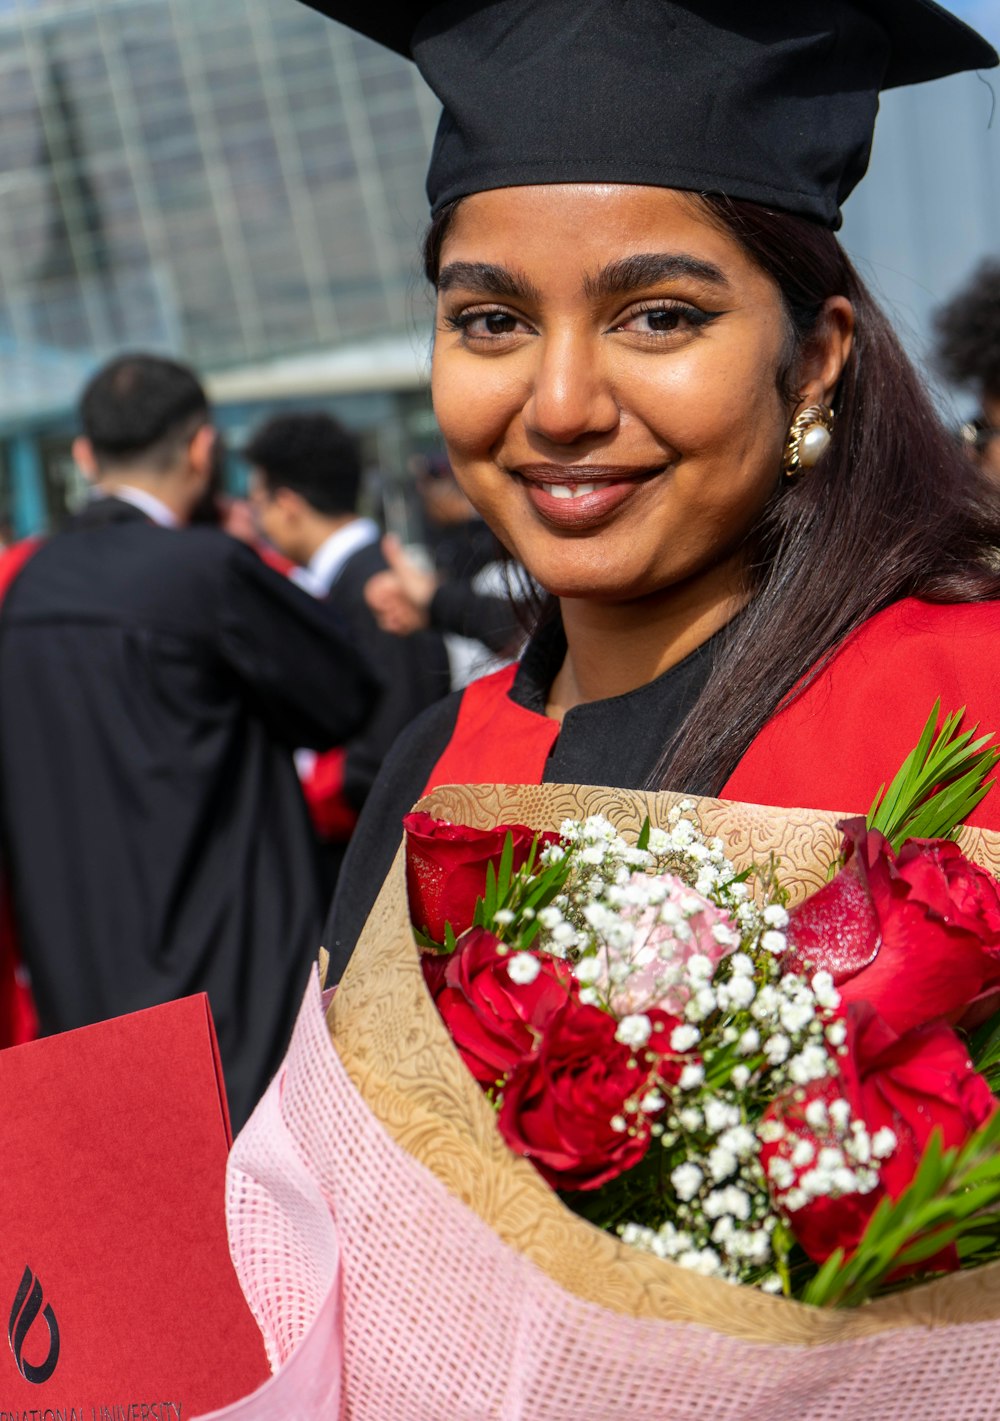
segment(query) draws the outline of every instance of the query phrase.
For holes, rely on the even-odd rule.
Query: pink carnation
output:
[[[714,968],[739,945],[740,936],[728,914],[672,874],[652,881],[647,874],[635,873],[627,886],[647,887],[657,881],[667,888],[667,896],[659,903],[618,909],[621,917],[635,926],[634,938],[627,948],[610,947],[601,956],[602,974],[595,984],[601,992],[609,991],[609,1008],[618,1016],[659,1008],[680,1017],[691,995],[687,964],[696,954],[707,958]],[[613,985],[608,972],[620,962],[633,969],[623,981]]]

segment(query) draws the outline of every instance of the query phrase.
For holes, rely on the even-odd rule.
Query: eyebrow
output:
[[[443,292],[459,286],[509,300],[540,301],[540,294],[537,288],[521,273],[498,264],[458,261],[445,266],[440,273],[437,285],[438,291]]]
[[[722,270],[710,262],[685,254],[644,253],[633,255],[608,264],[593,276],[585,276],[584,289],[589,298],[626,295],[641,288],[680,278],[693,279],[702,283],[725,288],[729,284]]]

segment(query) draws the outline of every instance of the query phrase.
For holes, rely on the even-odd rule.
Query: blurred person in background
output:
[[[254,434],[243,454],[251,465],[251,499],[261,532],[278,551],[301,569],[300,584],[335,609],[355,636],[378,681],[380,690],[372,713],[359,733],[345,740],[338,749],[317,757],[299,756],[300,771],[315,826],[325,846],[331,893],[348,839],[382,763],[395,738],[421,711],[450,691],[449,661],[441,636],[425,629],[402,641],[380,629],[363,596],[367,582],[387,567],[376,522],[357,513],[362,474],[357,442],[333,417],[319,411],[275,415]]]
[[[509,561],[508,555],[458,485],[446,458],[417,456],[409,464],[422,505],[433,569],[407,552],[393,534],[382,541],[387,569],[370,579],[364,594],[381,628],[397,636],[408,636],[429,627],[446,635],[451,658],[453,683],[457,688],[516,655],[525,636],[516,601],[529,599],[530,589],[523,571]]]
[[[937,312],[934,323],[937,337],[935,363],[943,375],[954,385],[971,390],[979,400],[980,412],[961,427],[961,436],[981,466],[1000,482],[1000,259],[988,259],[979,266],[967,284]]]
[[[94,484],[92,500],[64,532],[40,544],[9,587],[0,618],[0,805],[18,939],[31,979],[43,1031],[61,1031],[205,989],[212,1003],[234,1124],[243,1122],[281,1057],[319,937],[323,900],[315,843],[291,755],[293,746],[341,743],[363,722],[371,700],[371,680],[331,613],[262,562],[250,548],[212,527],[185,527],[210,486],[217,438],[204,390],[190,369],[159,357],[137,354],[118,358],[95,375],[83,394],[75,456]]]

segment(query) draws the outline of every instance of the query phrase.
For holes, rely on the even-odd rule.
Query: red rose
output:
[[[847,1010],[847,1054],[839,1059],[841,1074],[813,1083],[777,1100],[767,1116],[782,1120],[788,1131],[782,1140],[763,1145],[761,1157],[766,1170],[775,1154],[790,1162],[796,1142],[805,1139],[813,1146],[813,1160],[793,1165],[794,1187],[801,1188],[827,1138],[809,1125],[804,1112],[813,1101],[848,1100],[852,1118],[863,1121],[872,1140],[886,1126],[896,1136],[896,1146],[880,1166],[880,1181],[871,1192],[846,1194],[838,1198],[819,1197],[794,1210],[782,1203],[788,1191],[777,1188],[769,1170],[769,1183],[777,1202],[787,1213],[796,1237],[813,1260],[823,1262],[838,1246],[849,1254],[856,1246],[876,1206],[886,1194],[897,1199],[911,1183],[934,1128],[940,1129],[944,1148],[960,1146],[993,1114],[997,1104],[984,1079],[974,1071],[965,1044],[947,1025],[938,1021],[898,1036],[870,1006],[860,1004]],[[957,1256],[951,1248],[920,1267],[957,1268]]]
[[[407,881],[411,919],[417,928],[435,942],[443,943],[446,921],[457,936],[472,925],[477,900],[485,894],[487,865],[492,861],[496,867],[502,855],[507,833],[512,834],[514,853],[513,866],[515,871],[524,865],[537,838],[540,847],[558,841],[558,834],[539,833],[523,825],[504,825],[488,830],[480,830],[439,820],[423,812],[415,812],[403,817],[407,848]]]
[[[788,932],[791,954],[785,965],[798,970],[828,969],[845,1002],[867,1001],[900,1033],[932,1020],[959,1013],[1000,976],[1000,892],[993,877],[966,859],[952,841],[910,839],[896,856],[882,834],[867,831],[862,819],[843,824],[849,857],[844,869],[825,887],[792,910]]]
[[[666,1074],[658,1057],[649,1050],[637,1051],[615,1040],[617,1020],[598,1008],[570,999],[550,1020],[534,1051],[515,1067],[505,1086],[498,1122],[502,1136],[515,1152],[528,1157],[551,1187],[563,1190],[590,1190],[601,1186],[638,1163],[648,1151],[655,1112],[639,1109],[643,1098]],[[648,1012],[654,1023],[654,1040],[661,1037],[666,1051],[671,1028],[678,1023],[661,1011]],[[675,1076],[680,1064],[670,1061],[671,1074]]]
[[[484,929],[474,928],[461,939],[455,952],[449,956],[425,954],[423,961],[425,977],[436,1005],[467,1067],[484,1088],[497,1084],[530,1050],[551,1016],[576,992],[576,985],[568,964],[545,953],[530,951],[523,953],[501,952],[498,940]],[[538,964],[538,972],[533,981],[520,984],[511,978],[510,965],[514,957],[525,957]]]

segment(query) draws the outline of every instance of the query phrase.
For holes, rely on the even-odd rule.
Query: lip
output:
[[[647,466],[567,465],[533,464],[517,466],[510,471],[524,487],[529,501],[537,513],[546,523],[565,531],[585,531],[600,525],[636,496],[645,484],[666,470],[666,465]],[[549,492],[549,488],[581,484],[595,485],[589,492],[570,499]]]

